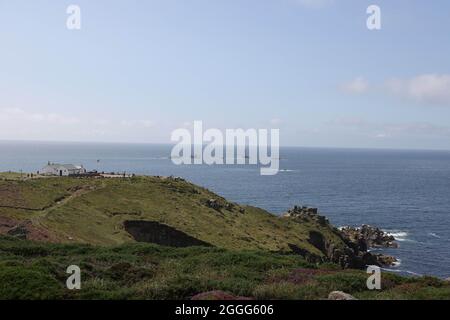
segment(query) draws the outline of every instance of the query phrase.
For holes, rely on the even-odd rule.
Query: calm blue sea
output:
[[[401,248],[384,251],[401,259],[401,263],[392,271],[420,275],[427,274],[450,278],[450,151],[411,151],[344,149],[281,148],[281,172],[275,176],[260,176],[258,166],[208,166],[200,165],[174,166],[169,158],[171,147],[167,145],[18,142],[0,142],[0,171],[14,170],[27,172],[39,170],[49,161],[65,163],[82,164],[87,168],[102,171],[123,171],[141,174],[181,176],[195,183],[206,187],[233,201],[261,207],[279,215],[297,203],[316,207],[337,226],[371,224],[393,233],[399,241]]]

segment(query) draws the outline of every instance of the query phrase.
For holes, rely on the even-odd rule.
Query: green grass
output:
[[[8,171],[10,172],[0,172],[0,180],[21,180],[27,177],[27,175],[26,173],[14,172]]]
[[[186,299],[204,291],[223,290],[234,295],[265,299],[326,299],[330,291],[341,290],[363,299],[450,299],[449,284],[434,278],[411,279],[383,273],[382,291],[367,291],[366,286],[367,273],[355,270],[342,270],[335,264],[311,264],[291,251],[291,244],[319,258],[324,258],[324,254],[308,242],[310,231],[322,233],[325,240],[336,248],[344,248],[345,244],[330,224],[321,224],[309,218],[298,220],[277,217],[262,209],[232,203],[208,190],[180,179],[156,177],[141,177],[110,179],[80,179],[63,177],[24,179],[13,173],[1,173],[0,178],[0,218],[8,225],[25,222],[37,236],[48,231],[50,243],[39,243],[0,236],[0,299]],[[161,222],[213,246],[207,247],[172,248],[149,244],[138,243],[125,231],[123,223],[127,220],[140,220]],[[73,264],[80,266],[82,271],[82,291],[72,291],[65,288],[66,268]],[[209,208],[207,202],[213,198],[221,205],[220,209]]]
[[[79,179],[59,177],[34,179],[23,181],[0,181],[0,216],[23,220],[31,220],[35,225],[48,230],[57,237],[60,242],[71,242],[105,245],[120,244],[134,241],[124,229],[122,224],[126,220],[142,220],[155,221],[166,224],[187,234],[218,247],[232,249],[259,249],[273,251],[291,251],[288,244],[293,244],[317,256],[324,255],[307,241],[311,230],[319,230],[330,241],[339,246],[344,246],[342,240],[334,234],[332,228],[312,222],[297,223],[291,220],[277,217],[262,209],[230,203],[225,199],[203,188],[182,180],[153,177],[138,177],[122,179]],[[219,210],[210,209],[205,203],[210,199],[216,199],[223,207]]]
[[[332,290],[341,290],[365,299],[450,299],[450,286],[441,280],[433,278],[405,278],[386,273],[383,274],[383,291],[368,291],[365,286],[367,276],[364,272],[353,270],[343,270],[332,268],[328,265],[319,266],[310,264],[296,255],[280,254],[257,250],[231,250],[207,247],[171,248],[149,244],[133,243],[116,246],[95,246],[79,244],[51,244],[39,243],[0,236],[0,299],[188,299],[198,293],[214,290],[222,290],[237,296],[243,296],[261,299],[325,299]],[[69,290],[65,288],[65,281],[69,275],[65,273],[66,268],[73,263],[81,267],[82,290]]]

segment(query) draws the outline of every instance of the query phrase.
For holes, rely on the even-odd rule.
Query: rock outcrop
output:
[[[328,300],[357,300],[356,298],[351,295],[341,291],[334,291],[330,293],[328,297]]]
[[[206,206],[215,210],[220,210],[223,206],[215,199],[210,199],[206,201]]]
[[[364,225],[359,228],[347,227],[342,228],[340,231],[348,244],[357,252],[367,252],[371,248],[398,248],[398,245],[393,236],[376,227]],[[398,260],[392,256],[381,254],[370,254],[376,259],[372,264],[382,266],[393,266]]]
[[[304,220],[312,220],[317,222],[321,225],[325,225],[330,223],[329,222],[327,218],[318,214],[318,209],[316,208],[311,208],[304,206],[294,206],[293,208],[288,210],[284,215],[286,217],[291,217]]]
[[[393,257],[381,254],[373,254],[368,251],[370,247],[396,247],[395,239],[377,228],[368,226],[364,226],[361,228],[346,228],[345,231],[341,231],[332,226],[326,217],[319,215],[318,208],[310,208],[303,206],[296,206],[284,213],[283,217],[293,219],[300,223],[316,223],[318,226],[317,230],[310,231],[308,242],[323,253],[326,257],[326,261],[332,262],[338,264],[344,268],[357,268],[362,269],[368,265],[387,266],[393,265],[397,260]],[[312,262],[317,262],[318,258],[307,254],[299,250],[293,250]],[[326,230],[328,234],[340,239],[346,245],[340,245],[325,235],[319,229]]]
[[[345,227],[340,230],[345,236],[347,238],[354,243],[357,243],[361,248],[361,250],[366,250],[369,248],[396,248],[399,246],[395,241],[394,237],[376,227],[371,226],[367,225],[363,225],[358,228],[349,227]]]
[[[387,255],[381,254],[373,254],[376,258],[378,263],[383,266],[391,266],[395,265],[396,261],[397,263],[398,261],[395,257]]]

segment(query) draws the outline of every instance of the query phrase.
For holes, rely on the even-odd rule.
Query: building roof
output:
[[[75,165],[71,164],[64,164],[60,166],[63,167],[68,170],[76,170],[78,169]]]
[[[76,166],[72,164],[59,164],[52,163],[47,165],[47,166],[52,168],[53,169],[58,169],[62,167],[63,168],[67,170],[78,170],[82,168],[81,166]]]

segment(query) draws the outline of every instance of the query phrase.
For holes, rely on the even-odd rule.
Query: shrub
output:
[[[0,299],[18,299],[22,300],[41,299],[55,299],[62,298],[64,293],[63,286],[55,280],[55,279],[44,273],[36,270],[29,269],[23,266],[16,266],[14,267],[4,267],[0,269]]]
[[[318,285],[324,288],[327,288],[329,292],[334,291],[342,291],[350,293],[355,292],[367,290],[367,283],[366,285],[367,278],[366,274],[362,273],[352,272],[343,272],[327,275],[319,276],[315,277],[319,284]]]

